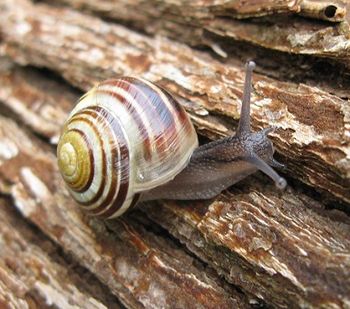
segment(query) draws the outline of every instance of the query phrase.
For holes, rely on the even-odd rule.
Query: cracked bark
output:
[[[322,204],[291,188],[286,193],[276,192],[274,185],[262,185],[261,180],[251,178],[213,201],[189,203],[163,202],[157,205],[145,204],[136,211],[125,218],[107,223],[85,217],[77,208],[69,197],[58,174],[55,160],[50,147],[17,126],[12,120],[0,117],[0,139],[2,147],[0,173],[0,191],[13,197],[15,205],[25,218],[34,223],[102,281],[128,306],[136,308],[139,301],[147,308],[151,301],[160,306],[152,297],[154,290],[149,286],[164,287],[158,293],[168,306],[178,304],[179,298],[187,308],[193,301],[193,290],[201,300],[204,307],[213,307],[235,295],[235,306],[245,307],[249,303],[229,285],[215,278],[207,282],[211,267],[229,282],[241,288],[249,295],[255,295],[276,306],[313,306],[330,305],[345,306],[348,301],[350,219],[336,211],[327,212]],[[17,96],[7,94],[7,98],[14,99],[27,107],[28,112],[44,110],[49,106],[55,106],[59,112],[71,103],[71,98],[77,94],[69,88],[45,79],[40,73],[15,68],[5,74],[5,80],[15,81]],[[155,236],[144,229],[144,215],[161,225],[182,242],[197,256],[208,264],[206,270],[196,267],[194,261],[173,244],[171,240]],[[51,121],[43,117],[36,123],[28,124],[31,130],[51,138],[51,132],[44,133],[46,127],[50,127]],[[188,298],[178,296],[187,287]],[[232,304],[223,302],[221,306],[229,308]],[[22,115],[13,110],[15,119]],[[191,288],[185,283],[192,278]],[[6,97],[1,97],[2,102],[7,102]],[[186,265],[185,273],[181,265]],[[61,105],[53,104],[59,100]],[[321,266],[318,261],[325,261]]]
[[[185,5],[180,1],[145,1],[139,0],[111,2],[105,1],[77,0],[56,0],[56,3],[64,3],[76,8],[87,10],[106,17],[134,24],[136,28],[149,33],[158,33],[181,40],[192,45],[204,44],[209,46],[220,55],[224,57],[228,57],[224,47],[220,48],[220,40],[213,40],[208,37],[208,33],[215,34],[220,37],[236,41],[243,41],[251,43],[267,48],[290,53],[312,55],[323,57],[329,57],[341,60],[348,65],[350,32],[348,23],[346,19],[346,1],[252,1],[251,4],[243,5],[238,1],[230,1],[224,5],[214,6],[210,3],[203,7],[202,1],[193,2],[189,5]],[[245,22],[231,18],[232,14],[236,17],[242,17],[246,13],[249,17],[280,12],[298,12],[302,15],[323,19],[327,19],[324,14],[329,7],[329,11],[335,10],[335,20],[344,22],[337,24],[329,24],[315,20],[274,14],[263,19],[259,18],[249,20]],[[157,10],[153,9],[157,5]],[[218,7],[222,9],[214,9]]]
[[[39,246],[40,240],[48,236],[57,244],[49,246],[61,248],[86,270],[99,288],[108,287],[108,293],[100,295],[83,288],[74,290],[78,283],[72,279],[72,289],[54,284],[50,285],[55,291],[79,301],[78,295],[93,295],[84,300],[109,306],[115,296],[127,307],[247,308],[260,302],[273,307],[349,307],[350,221],[346,214],[333,208],[337,205],[348,212],[349,192],[349,109],[347,101],[318,88],[270,78],[263,74],[254,74],[253,128],[275,125],[277,129],[273,137],[280,159],[288,165],[287,175],[292,186],[285,192],[279,192],[259,174],[251,177],[212,200],[193,202],[158,202],[146,204],[119,220],[104,222],[84,216],[69,197],[58,174],[52,147],[56,143],[61,124],[81,92],[102,79],[122,74],[138,74],[160,84],[174,93],[190,114],[199,132],[210,138],[232,134],[235,126],[230,119],[237,120],[243,79],[243,65],[236,62],[222,63],[205,53],[196,51],[182,44],[159,37],[151,38],[87,15],[45,5],[33,5],[26,1],[20,0],[15,5],[0,0],[1,13],[0,26],[1,38],[0,87],[0,193],[10,196],[13,202],[0,201],[1,237],[7,235],[5,255],[0,254],[0,270],[5,269],[5,277],[0,277],[0,299],[17,298],[22,304],[33,300],[43,306],[49,302],[29,282],[41,280],[29,262],[29,275],[9,271],[2,263],[6,256],[16,256],[16,243],[33,229],[27,222],[34,223],[42,232],[35,241],[30,238],[28,251],[22,253],[23,258],[45,261],[50,269],[69,268],[68,261],[49,260],[51,251]],[[1,278],[21,281],[22,294]],[[21,67],[11,62],[47,68],[57,73]],[[72,88],[54,74],[59,74],[80,90]],[[15,206],[24,218],[19,219],[17,213],[8,208]],[[61,277],[52,275],[49,282],[59,282]],[[20,231],[9,237],[11,229]]]
[[[54,306],[61,308],[67,308],[71,306],[78,306],[86,308],[122,308],[117,299],[110,294],[93,276],[87,276],[83,269],[73,262],[65,260],[61,256],[60,249],[51,242],[46,236],[32,228],[28,222],[21,218],[9,202],[0,198],[0,244],[1,248],[0,255],[0,308],[8,308],[47,308]]]
[[[189,2],[178,0],[153,0],[149,1],[137,0],[125,0],[116,2],[102,1],[96,2],[89,0],[54,0],[58,3],[67,3],[78,9],[88,9],[93,11],[97,11],[111,17],[128,20],[145,20],[147,16],[160,17],[167,13],[193,18],[207,20],[222,16],[228,16],[236,18],[241,18],[260,17],[266,15],[285,13],[297,13],[317,19],[321,19],[335,22],[344,20],[346,15],[346,8],[347,2],[344,0],[333,1],[325,0],[290,0],[286,1],[276,0],[243,1],[235,0],[230,1],[224,0],[214,0],[207,1],[197,0]],[[157,6],[157,10],[153,9]]]
[[[332,24],[285,14],[275,14],[260,18],[250,19],[243,22],[227,16],[218,14],[207,8],[199,14],[194,8],[190,9],[176,1],[146,1],[138,0],[113,2],[105,1],[75,0],[56,0],[56,3],[69,5],[75,8],[88,11],[93,14],[120,22],[146,33],[166,36],[193,46],[208,46],[218,57],[227,62],[239,60],[254,59],[260,62],[257,71],[267,75],[303,83],[307,83],[343,97],[349,98],[350,81],[348,77],[349,61],[349,16],[345,15],[347,3],[343,1],[311,0],[299,1],[300,14],[307,15],[309,11],[319,15],[329,7],[337,8],[336,13],[341,15],[344,22]],[[249,6],[251,11],[260,9],[255,2]],[[272,5],[268,8],[273,12],[275,7]],[[287,5],[289,1],[284,1],[281,5]],[[241,6],[241,10],[247,10],[246,6]],[[253,43],[257,48],[250,48]]]
[[[231,134],[233,126],[222,121],[220,126],[205,127],[205,122],[212,122],[208,114],[228,116],[235,119],[239,119],[239,107],[242,90],[244,71],[242,66],[222,64],[202,53],[193,50],[184,45],[176,43],[160,37],[150,38],[140,35],[121,26],[112,25],[95,18],[65,9],[56,9],[43,5],[33,6],[24,0],[21,6],[2,3],[4,18],[0,22],[4,38],[1,51],[21,64],[29,64],[49,68],[57,72],[74,85],[86,90],[100,80],[114,76],[137,74],[161,85],[177,96],[191,114],[195,124],[221,136]],[[254,83],[252,124],[254,129],[270,126],[276,127],[276,131],[272,136],[277,150],[287,164],[289,176],[300,180],[345,202],[350,202],[349,133],[349,106],[346,101],[314,87],[288,82],[283,82],[260,75],[254,75]]]

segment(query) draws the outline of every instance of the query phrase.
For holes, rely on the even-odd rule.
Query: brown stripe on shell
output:
[[[177,135],[175,122],[172,113],[170,112],[158,93],[151,92],[151,88],[140,80],[136,78],[130,77],[122,77],[120,80],[128,83],[137,90],[138,95],[142,96],[145,100],[137,100],[144,104],[143,108],[148,114],[148,118],[152,120],[152,128],[154,133],[154,140],[156,145],[157,153],[159,155],[160,161],[166,157],[166,153],[169,149],[170,145],[169,143],[175,139]],[[165,112],[166,117],[162,117]],[[168,121],[164,121],[165,118]]]
[[[149,85],[142,80],[132,77],[122,77],[121,80],[126,80],[133,84],[137,87],[139,92],[147,99],[147,103],[151,106],[157,116],[157,120],[151,123],[161,123],[163,127],[155,138],[156,148],[160,157],[163,158],[165,157],[167,151],[177,152],[179,148],[179,142],[178,133],[175,120],[176,115],[174,115],[173,111],[169,109],[167,105],[161,97],[161,93],[165,93],[163,89],[154,84],[157,90],[152,89]],[[175,100],[170,101],[168,97],[170,105],[174,105]],[[179,103],[175,103],[176,107],[175,109],[176,111]],[[181,118],[181,123],[183,122]]]
[[[123,77],[119,79],[111,81],[104,82],[103,84],[113,85],[121,88],[126,91],[134,98],[138,105],[140,105],[141,111],[145,112],[147,119],[150,119],[151,128],[156,146],[155,149],[157,149],[157,153],[160,157],[160,160],[164,158],[165,151],[169,145],[168,143],[169,139],[167,135],[167,128],[157,108],[157,104],[153,103],[154,98],[149,97],[140,88],[141,87],[134,82],[138,79],[128,77]],[[163,109],[165,109],[165,105]]]
[[[101,117],[108,125],[113,133],[116,139],[118,139],[118,144],[120,151],[120,159],[118,153],[115,147],[111,147],[112,151],[112,162],[115,163],[117,159],[124,164],[121,170],[120,184],[118,193],[116,192],[118,181],[116,173],[112,172],[111,175],[112,175],[111,184],[108,192],[106,197],[99,206],[94,209],[90,210],[90,213],[100,217],[106,218],[110,217],[121,208],[126,198],[128,192],[129,182],[129,153],[127,141],[123,131],[119,124],[111,114],[106,110],[101,107],[95,106],[88,108],[89,111],[96,113],[97,117]],[[111,168],[116,168],[116,165]]]
[[[110,90],[98,89],[98,93],[102,93],[108,95],[117,99],[121,104],[125,105],[129,113],[134,120],[135,124],[136,123],[142,138],[144,150],[146,161],[150,161],[152,157],[152,147],[151,142],[146,130],[144,130],[146,123],[145,125],[140,117],[138,112],[131,104],[127,99],[114,92]],[[106,82],[102,83],[106,85]]]
[[[187,138],[193,134],[193,129],[192,124],[189,120],[189,117],[186,112],[181,106],[172,96],[168,91],[162,88],[161,88],[168,99],[172,105],[176,110],[177,116],[182,125],[182,131],[183,129],[185,137]],[[183,154],[178,151],[178,148],[176,148],[177,157],[181,157]],[[176,143],[178,147],[180,142],[180,141]]]
[[[106,174],[106,158],[105,153],[103,150],[103,141],[100,134],[96,129],[93,122],[86,118],[81,117],[85,114],[89,116],[91,116],[95,118],[87,109],[84,109],[80,111],[78,115],[75,115],[69,120],[68,125],[76,121],[83,122],[84,122],[90,127],[91,127],[96,135],[99,142],[99,145],[94,146],[96,147],[100,147],[102,156],[102,170],[101,172],[103,176],[102,175],[101,183],[95,195],[91,200],[83,202],[84,201],[79,201],[79,203],[83,206],[90,206],[96,202],[102,195],[105,185],[105,179],[104,175]]]
[[[80,130],[76,129],[70,129],[69,131],[78,133],[79,134],[86,144],[87,148],[89,152],[90,168],[90,172],[89,177],[87,181],[84,186],[80,189],[77,189],[73,184],[71,181],[66,180],[67,184],[69,184],[69,187],[75,192],[81,193],[87,190],[90,186],[92,182],[94,175],[94,169],[95,171],[94,164],[94,159],[91,145],[84,132]]]
[[[168,91],[161,87],[158,87],[163,90],[163,92],[166,96],[174,108],[176,109],[177,115],[180,120],[181,124],[185,125],[185,129],[186,135],[190,135],[192,131],[192,125],[188,120],[188,116],[186,112],[181,106],[172,96]]]

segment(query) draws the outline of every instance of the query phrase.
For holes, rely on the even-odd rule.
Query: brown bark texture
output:
[[[58,3],[66,3],[76,8],[83,9],[100,14],[106,17],[125,22],[133,22],[140,29],[149,33],[159,33],[185,42],[192,45],[201,44],[211,46],[220,56],[227,57],[227,53],[211,38],[210,34],[230,39],[252,43],[270,49],[287,52],[330,57],[341,59],[348,65],[349,53],[349,43],[346,39],[350,38],[350,31],[347,23],[343,22],[336,24],[325,23],[281,14],[265,19],[258,18],[248,22],[244,22],[230,18],[233,12],[235,17],[248,15],[249,17],[280,12],[298,12],[302,15],[315,17],[324,15],[324,13],[330,6],[337,10],[337,21],[344,21],[346,17],[346,1],[314,1],[310,0],[298,1],[247,1],[243,6],[242,1],[207,1],[205,6],[201,0],[197,1],[159,1],[127,0],[115,2],[107,1],[79,0],[54,0]],[[154,9],[157,4],[157,10]]]
[[[350,308],[350,134],[349,27],[346,15],[346,1],[200,1],[141,0],[119,1],[59,0],[44,3],[0,0],[0,307],[11,308],[81,307],[88,308]],[[239,114],[244,75],[244,61],[249,58],[256,60],[258,67],[253,79],[252,128],[256,130],[269,126],[276,128],[271,137],[276,149],[276,158],[287,166],[282,172],[290,185],[282,193],[264,176],[258,173],[249,177],[212,200],[191,202],[159,201],[144,204],[117,220],[105,221],[85,216],[71,199],[58,172],[55,149],[62,124],[80,95],[101,80],[122,75],[139,75],[168,89],[186,109],[204,141],[234,134]]]

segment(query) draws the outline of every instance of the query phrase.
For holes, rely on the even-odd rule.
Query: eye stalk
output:
[[[251,99],[252,83],[252,73],[256,66],[255,62],[249,60],[246,64],[246,72],[244,88],[243,95],[242,105],[240,119],[237,131],[237,135],[247,134],[250,133],[250,103]]]
[[[282,168],[285,166],[276,161],[273,157],[274,149],[272,143],[268,138],[268,134],[272,132],[275,129],[272,127],[266,128],[256,133],[251,133],[250,122],[250,106],[252,86],[252,73],[256,65],[254,61],[248,61],[246,65],[246,74],[240,119],[237,132],[237,137],[246,140],[246,149],[251,149],[245,157],[245,161],[250,163],[274,180],[275,184],[278,189],[284,189],[287,185],[286,180],[277,173],[271,166]]]

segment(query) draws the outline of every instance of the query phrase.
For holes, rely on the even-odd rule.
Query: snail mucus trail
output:
[[[230,186],[258,170],[262,171],[275,181],[277,188],[284,189],[288,183],[276,173],[272,167],[284,167],[273,159],[274,148],[267,136],[273,128],[267,128],[257,132],[251,132],[250,123],[250,100],[252,72],[255,66],[255,62],[248,62],[246,66],[246,74],[240,120],[236,134],[198,147],[197,135],[188,115],[184,110],[167,91],[144,79],[132,77],[123,77],[102,82],[82,97],[65,122],[57,151],[59,169],[73,198],[92,215],[108,218],[118,217],[139,201],[162,199],[173,199],[184,200],[207,199],[214,197]]]

